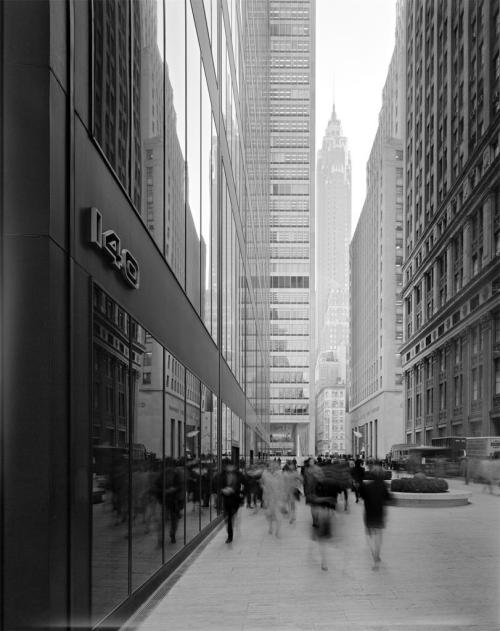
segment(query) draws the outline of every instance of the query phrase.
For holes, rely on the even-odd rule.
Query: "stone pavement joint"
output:
[[[450,488],[473,493],[469,506],[430,508],[389,506],[379,571],[373,570],[363,525],[363,504],[351,502],[349,511],[338,510],[333,515],[333,538],[327,543],[328,571],[321,571],[318,543],[312,540],[310,510],[303,502],[298,505],[297,521],[290,525],[284,518],[279,538],[268,534],[264,511],[257,512],[243,507],[239,510],[233,544],[225,544],[225,528],[216,529],[157,591],[136,615],[123,627],[122,631],[226,631],[268,631],[315,631],[321,629],[360,631],[498,631],[500,627],[499,593],[500,581],[500,546],[498,532],[500,501],[498,496],[483,493],[481,485],[465,485],[459,480],[449,480]]]

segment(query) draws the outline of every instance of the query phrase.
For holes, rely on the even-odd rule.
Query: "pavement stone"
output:
[[[296,523],[290,524],[283,520],[279,538],[268,534],[264,513],[242,507],[239,512],[234,541],[228,546],[224,527],[212,534],[208,543],[192,554],[178,569],[178,579],[168,578],[169,590],[161,586],[144,607],[123,627],[122,631],[238,630],[243,631],[313,631],[324,629],[359,631],[461,631],[500,631],[500,538],[497,530],[500,519],[500,489],[491,495],[475,484],[466,485],[460,480],[448,480],[451,489],[472,491],[471,505],[450,507],[389,507],[379,571],[373,570],[363,525],[363,505],[354,503],[352,494],[349,511],[335,511],[333,538],[327,545],[328,571],[321,571],[318,543],[311,539],[310,509],[302,503],[298,505]]]

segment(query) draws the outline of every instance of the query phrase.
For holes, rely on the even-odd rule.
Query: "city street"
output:
[[[500,513],[500,488],[491,496],[478,484],[465,485],[461,480],[449,480],[451,489],[472,491],[472,502],[467,506],[444,508],[417,508],[389,507],[379,571],[373,571],[363,526],[363,503],[355,504],[352,493],[348,512],[341,501],[334,516],[334,536],[328,548],[329,570],[321,571],[318,543],[311,540],[310,513],[303,501],[298,507],[296,523],[291,525],[284,518],[279,539],[269,534],[264,514],[245,507],[240,510],[239,526],[232,544],[225,544],[225,529],[219,529],[161,587],[125,627],[123,631],[235,630],[301,629],[384,630],[492,630],[500,628],[499,594],[500,576],[500,547],[498,533]]]

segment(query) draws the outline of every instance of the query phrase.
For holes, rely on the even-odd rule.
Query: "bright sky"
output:
[[[344,135],[348,137],[352,166],[352,232],[354,232],[364,201],[366,166],[378,124],[378,116],[381,106],[381,95],[394,45],[396,0],[316,0],[316,150],[320,149],[328,121],[330,117],[334,98],[337,115],[341,122]]]

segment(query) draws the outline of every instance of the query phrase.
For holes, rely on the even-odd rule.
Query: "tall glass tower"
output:
[[[270,449],[273,454],[301,456],[315,452],[315,439],[313,394],[314,380],[311,369],[314,365],[314,196],[315,120],[314,116],[315,8],[313,0],[270,0],[270,212],[271,216],[270,239],[271,377],[270,394]]]

